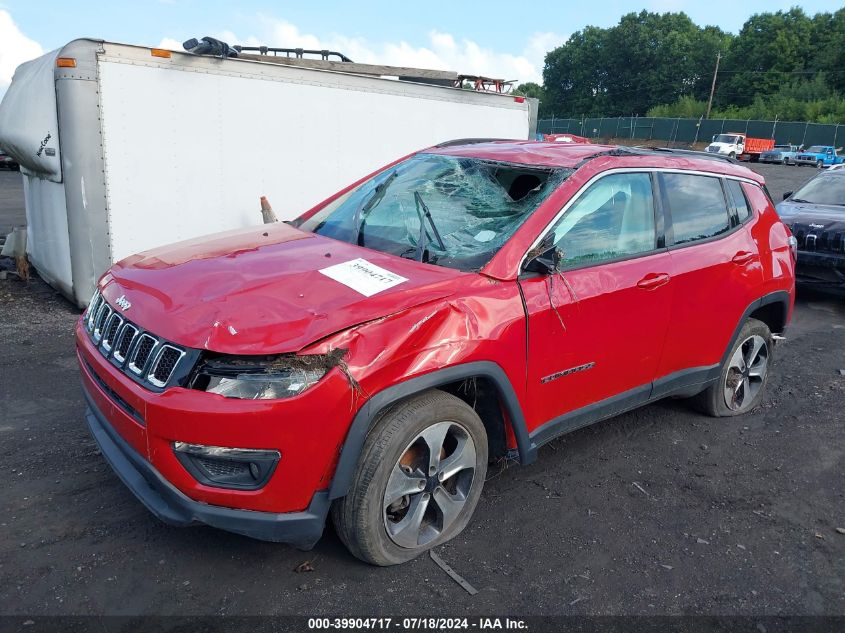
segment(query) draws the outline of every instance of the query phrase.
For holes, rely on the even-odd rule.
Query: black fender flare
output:
[[[336,499],[345,496],[352,480],[368,433],[378,413],[391,404],[408,397],[442,385],[469,378],[478,377],[489,379],[496,388],[510,420],[517,443],[521,464],[527,464],[536,460],[537,448],[530,440],[521,406],[509,378],[499,365],[491,361],[476,361],[448,367],[406,380],[380,391],[368,399],[355,415],[344,442],[329,492],[329,499]]]
[[[790,293],[784,290],[778,290],[770,293],[754,301],[748,306],[739,320],[732,336],[720,362],[719,368],[719,372],[728,360],[728,357],[736,342],[743,326],[752,313],[764,306],[774,304],[781,304],[783,322],[786,327],[790,301]]]

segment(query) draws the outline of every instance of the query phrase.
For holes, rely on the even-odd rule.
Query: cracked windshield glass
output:
[[[302,229],[343,241],[432,264],[468,271],[481,269],[525,220],[572,171],[565,169],[540,168],[472,158],[422,154],[390,168],[334,201],[298,226]]]

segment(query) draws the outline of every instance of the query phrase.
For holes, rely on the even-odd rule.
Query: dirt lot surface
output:
[[[16,280],[0,281],[0,434],[0,613],[28,616],[51,614],[464,614],[845,614],[845,536],[835,530],[845,526],[845,375],[845,299],[801,292],[788,340],[777,347],[776,364],[763,405],[739,419],[711,419],[694,412],[682,401],[665,401],[568,435],[543,449],[534,466],[491,470],[475,519],[461,536],[438,549],[438,554],[480,591],[471,597],[426,556],[399,567],[381,569],[368,566],[349,556],[330,527],[314,551],[306,553],[205,528],[172,529],[156,521],[105,464],[86,428],[71,331],[79,312],[37,279],[26,284]],[[0,227],[18,223],[23,206],[18,174],[0,173]],[[816,173],[800,167],[754,166],[768,178],[775,199]],[[314,572],[296,573],[293,568],[310,559]]]

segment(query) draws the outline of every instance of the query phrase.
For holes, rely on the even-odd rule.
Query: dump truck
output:
[[[19,165],[23,175],[28,233],[27,256],[42,278],[84,308],[99,278],[113,262],[160,245],[260,223],[259,198],[266,195],[280,220],[291,219],[387,162],[450,139],[473,137],[529,139],[536,133],[537,100],[503,93],[506,82],[481,82],[496,91],[477,90],[460,75],[444,71],[358,64],[343,58],[305,59],[297,48],[295,55],[273,55],[263,46],[254,54],[211,56],[90,39],[79,39],[18,67],[0,107],[0,145]]]
[[[715,135],[713,136],[711,144],[706,148],[706,152],[717,153],[741,160],[747,160],[755,162],[759,159],[760,154],[773,149],[775,144],[775,140],[749,137],[744,133],[731,132]]]

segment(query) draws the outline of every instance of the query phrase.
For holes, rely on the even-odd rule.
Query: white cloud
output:
[[[457,39],[453,34],[434,30],[427,33],[427,45],[414,46],[404,41],[375,41],[338,34],[317,35],[303,32],[295,25],[287,21],[261,16],[256,33],[243,38],[229,31],[216,33],[212,35],[228,43],[256,46],[261,44],[321,50],[326,49],[340,52],[357,62],[447,70],[451,70],[464,74],[478,74],[497,78],[516,79],[521,83],[528,81],[541,82],[545,53],[566,41],[567,36],[549,32],[539,32],[532,35],[519,52],[503,52],[484,47],[469,39]],[[161,43],[160,47],[181,50],[181,43],[166,37]]]
[[[43,49],[39,43],[25,36],[16,25],[8,11],[0,9],[0,98],[10,83],[16,68],[20,64],[43,54]]]
[[[179,51],[183,51],[182,43],[172,38],[163,38],[157,47],[163,49],[168,50]]]

